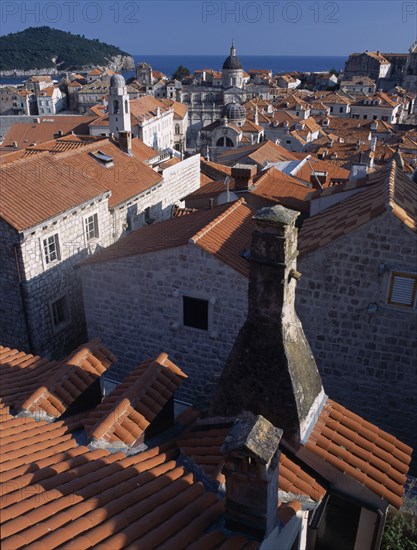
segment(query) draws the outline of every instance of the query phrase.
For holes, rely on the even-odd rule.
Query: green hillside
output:
[[[20,32],[7,35],[0,37],[0,71],[15,70],[22,70],[27,71],[32,69],[55,68],[59,70],[74,70],[94,66],[107,66],[114,56],[129,56],[129,54],[114,46],[103,43],[95,39],[87,39],[81,36],[43,26],[45,27],[32,27]]]

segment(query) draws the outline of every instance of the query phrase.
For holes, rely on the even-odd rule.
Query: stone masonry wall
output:
[[[416,272],[416,236],[389,213],[364,226],[338,240],[299,259],[298,268],[303,274],[298,284],[296,308],[320,370],[326,394],[417,449],[415,421],[417,398],[416,366],[417,362],[417,310],[394,307],[386,304],[390,271]]]
[[[19,242],[19,235],[13,228],[4,221],[0,219],[0,255],[1,259],[0,280],[0,345],[17,348],[25,351],[29,351],[29,345],[25,323],[24,310],[19,282],[19,275],[14,246],[18,246]]]
[[[60,358],[86,339],[86,331],[79,272],[73,267],[82,259],[100,247],[108,246],[112,242],[110,221],[107,198],[100,201],[93,201],[82,208],[77,208],[56,219],[35,228],[26,234],[21,246],[21,253],[23,261],[24,285],[29,322],[29,327],[32,337],[32,352],[37,354],[55,358]],[[68,322],[58,328],[53,326],[51,304],[62,296],[66,296],[68,305]],[[60,260],[46,264],[43,253],[43,239],[58,233],[60,253]],[[99,227],[99,237],[86,243],[84,218],[97,212]],[[19,347],[16,342],[15,347]]]
[[[129,231],[136,229],[142,226],[146,223],[145,216],[145,211],[149,206],[150,210],[150,218],[157,222],[171,217],[172,209],[173,204],[178,202],[183,198],[200,187],[200,155],[196,154],[168,168],[163,171],[163,182],[140,194],[137,200],[133,200],[123,204],[116,208],[113,213],[113,224],[114,240],[118,239]]]
[[[247,279],[195,245],[190,244],[183,247],[97,264],[81,266],[83,291],[89,338],[100,335],[104,342],[120,359],[109,375],[121,379],[140,362],[163,351],[190,376],[178,396],[194,400],[210,386],[223,367],[235,338],[247,315]],[[203,330],[182,326],[182,295],[209,300],[209,330]]]

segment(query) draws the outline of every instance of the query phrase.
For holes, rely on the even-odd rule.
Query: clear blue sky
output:
[[[31,26],[46,25],[104,41],[118,46],[132,54],[146,55],[157,54],[225,54],[230,46],[231,38],[235,40],[240,55],[345,55],[353,51],[376,50],[387,52],[406,52],[417,36],[417,0],[367,0],[319,1],[311,0],[285,1],[261,0],[257,1],[143,0],[3,0],[0,9],[1,34],[19,31]]]

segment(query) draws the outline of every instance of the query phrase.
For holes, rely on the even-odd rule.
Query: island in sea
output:
[[[131,55],[115,46],[106,44],[96,39],[88,39],[82,36],[44,26],[42,27],[31,27],[21,32],[9,34],[0,38],[0,49],[2,53],[0,60],[0,76],[11,76],[41,74],[57,74],[68,70],[75,71],[88,70],[95,66],[99,66],[118,71],[134,69],[134,60]]]

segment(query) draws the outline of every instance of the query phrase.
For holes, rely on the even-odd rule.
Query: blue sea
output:
[[[338,70],[343,69],[347,57],[333,56],[260,56],[240,55],[239,58],[245,71],[252,69],[271,69],[273,73],[294,71],[309,72],[318,72],[327,71],[333,68]],[[136,63],[144,61],[150,64],[154,70],[157,70],[169,76],[173,74],[179,65],[183,65],[192,72],[197,69],[210,68],[217,70],[221,70],[226,55],[179,55],[135,55],[134,58]],[[8,77],[0,78],[0,84],[20,84],[29,77],[24,77]],[[126,79],[134,75],[133,71],[123,73]],[[56,75],[52,77],[58,80],[61,75]]]
[[[309,72],[318,72],[327,71],[333,68],[338,70],[343,69],[348,57],[332,56],[264,56],[238,55],[244,69],[248,71],[251,69],[271,69],[273,73],[294,71]],[[227,55],[135,55],[134,57],[136,62],[145,61],[149,63],[153,69],[158,70],[170,77],[179,65],[183,65],[192,72],[197,69],[210,68],[220,71]],[[127,77],[133,75],[133,73],[126,73]]]

